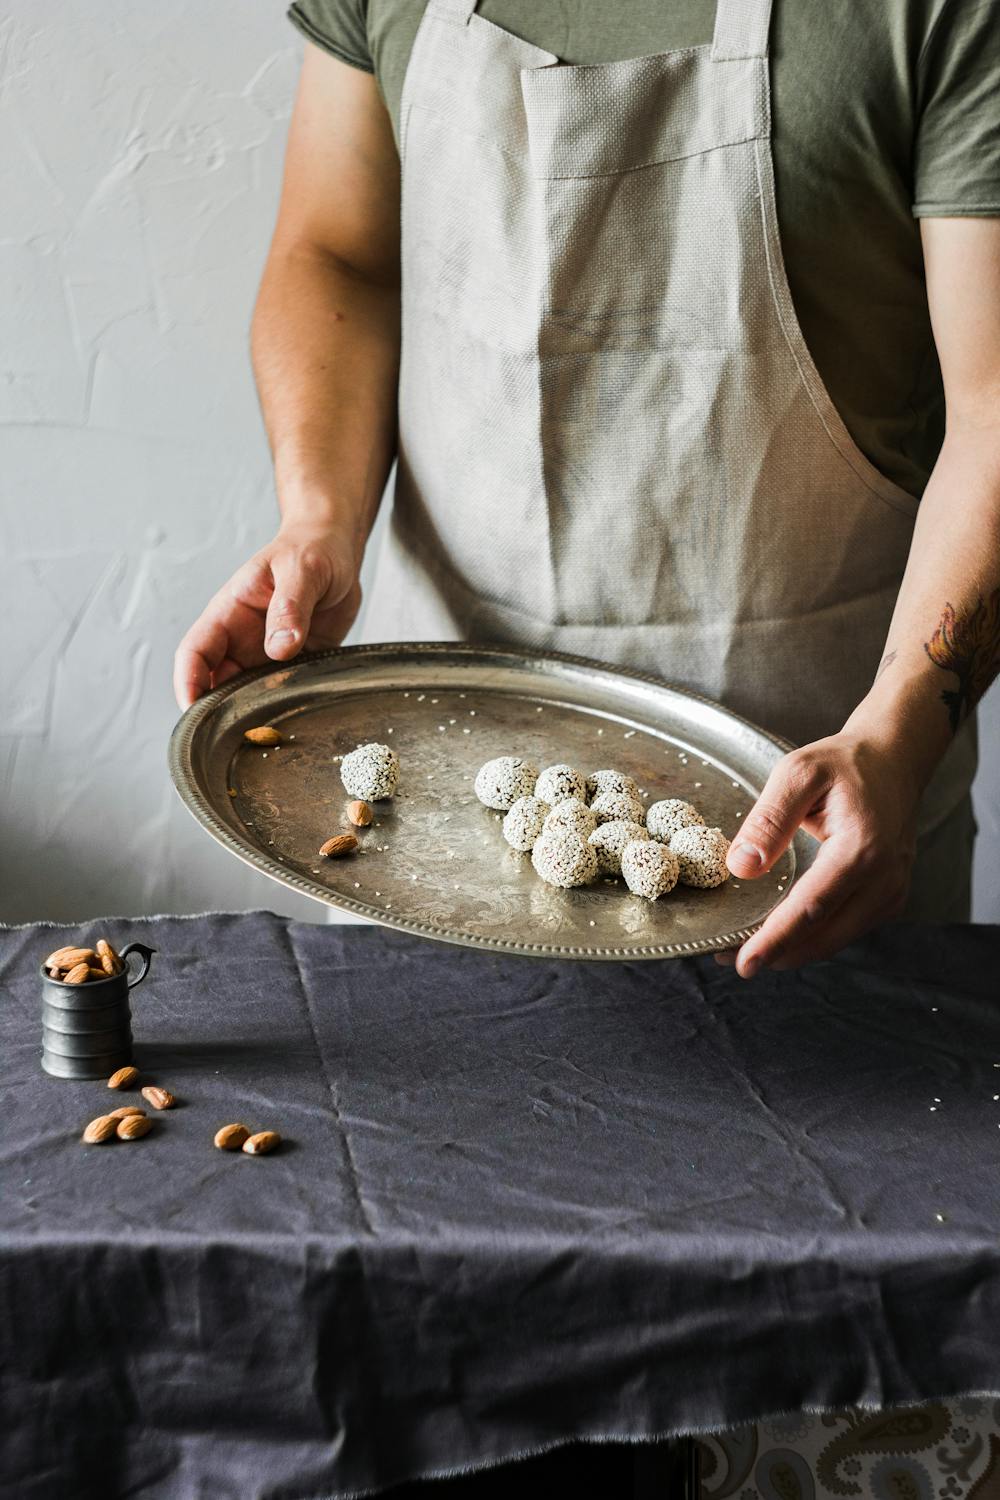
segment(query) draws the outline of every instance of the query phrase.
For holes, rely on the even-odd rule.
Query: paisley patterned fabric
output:
[[[885,1412],[850,1409],[835,1413],[795,1413],[701,1438],[702,1500],[893,1500],[1000,1500],[1000,1398],[970,1397]]]

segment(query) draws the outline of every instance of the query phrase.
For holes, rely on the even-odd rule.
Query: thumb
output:
[[[821,790],[822,772],[820,767],[805,757],[789,754],[775,766],[761,794],[741,826],[740,835],[729,850],[727,861],[730,871],[739,878],[752,879],[768,871],[786,850]]]
[[[275,660],[287,660],[303,648],[316,605],[327,589],[329,581],[322,568],[299,553],[291,550],[280,552],[270,560],[274,589],[266,613],[264,648],[268,656]]]

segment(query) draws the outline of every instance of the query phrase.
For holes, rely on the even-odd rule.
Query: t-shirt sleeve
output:
[[[995,0],[945,0],[925,41],[918,64],[918,114],[914,148],[914,215],[919,216],[1000,216],[1000,21]]]
[[[375,72],[367,35],[367,0],[294,0],[287,12],[288,20],[311,41],[344,62],[370,73]]]

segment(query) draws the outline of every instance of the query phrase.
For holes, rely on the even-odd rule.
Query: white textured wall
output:
[[[248,322],[276,207],[285,134],[301,48],[278,0],[44,0],[9,0],[0,27],[0,478],[6,617],[0,762],[3,790],[2,920],[268,905],[294,914],[320,916],[320,909],[249,870],[213,845],[177,801],[166,772],[166,743],[176,715],[169,685],[174,642],[226,575],[273,529],[275,513],[267,453],[248,364]]]
[[[165,768],[166,744],[175,716],[169,683],[173,645],[212,591],[271,532],[275,515],[269,467],[249,369],[246,329],[275,211],[286,125],[302,44],[284,19],[281,0],[8,0],[0,26],[0,484],[4,562],[4,711],[0,718],[3,921],[258,906],[319,918],[321,910],[243,867],[213,844],[176,801]],[[994,689],[986,718],[993,751],[978,806],[983,830],[979,915],[1000,911],[1000,706]]]

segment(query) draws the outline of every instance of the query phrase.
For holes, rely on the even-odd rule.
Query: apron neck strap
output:
[[[713,60],[729,60],[767,56],[771,6],[772,0],[717,0],[716,16],[712,52]]]
[[[478,0],[434,0],[433,8],[439,15],[444,13],[450,21],[464,25],[475,11]]]

